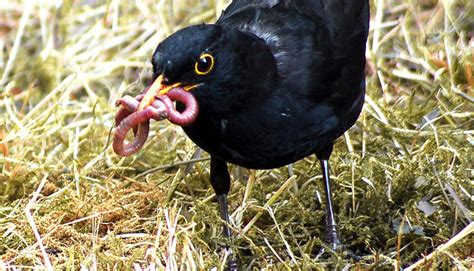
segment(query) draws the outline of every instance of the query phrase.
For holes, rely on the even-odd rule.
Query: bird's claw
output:
[[[232,249],[228,248],[225,249],[227,255],[226,259],[226,263],[225,270],[228,271],[239,271],[240,269],[237,260],[232,251]]]
[[[240,271],[239,266],[235,258],[230,258],[227,262],[225,270],[230,271]]]
[[[315,258],[318,259],[323,258],[323,254],[324,255],[328,253],[333,256],[335,253],[340,253],[345,257],[343,258],[348,258],[357,261],[361,259],[361,257],[356,255],[354,252],[346,248],[342,243],[338,242],[339,243],[330,243],[326,246],[321,248],[319,252],[316,256]]]
[[[326,232],[326,241],[330,248],[334,251],[336,251],[340,246],[341,248],[341,243],[338,237],[337,229],[335,225],[327,225]]]

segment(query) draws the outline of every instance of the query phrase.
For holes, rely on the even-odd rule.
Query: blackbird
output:
[[[224,227],[224,236],[230,237],[227,197],[230,186],[230,178],[227,167],[229,163],[253,169],[268,169],[284,166],[313,154],[319,159],[322,168],[326,199],[326,239],[334,250],[340,244],[335,221],[331,196],[328,160],[333,149],[334,141],[353,125],[359,116],[364,102],[365,90],[364,66],[369,19],[369,0],[234,0],[222,14],[215,24],[204,24],[187,27],[173,34],[158,45],[152,59],[154,82],[143,95],[131,100],[127,99],[120,101],[130,114],[137,114],[142,108],[160,108],[156,103],[172,92],[187,93],[194,110],[188,110],[189,100],[179,98],[175,109],[169,104],[159,113],[142,114],[141,119],[127,125],[121,132],[150,118],[163,119],[171,112],[179,114],[185,111],[193,111],[179,123],[192,141],[210,154],[210,182],[217,196]]]

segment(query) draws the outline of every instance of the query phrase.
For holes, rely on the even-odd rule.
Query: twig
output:
[[[417,262],[410,266],[403,270],[408,271],[413,270],[417,268],[431,260],[437,253],[445,251],[447,249],[459,241],[463,239],[469,235],[474,232],[474,222],[472,222],[446,243],[442,245],[441,245],[437,248],[431,253],[422,259],[418,260]]]
[[[291,249],[291,247],[285,238],[285,236],[281,229],[275,216],[275,214],[272,208],[268,205],[265,206],[270,216],[274,222],[276,228],[287,250],[287,252],[291,259],[294,264],[296,265],[298,264],[296,258],[293,253]]]
[[[278,260],[286,267],[286,270],[291,270],[290,266],[288,266],[288,264],[283,261],[283,260],[278,254],[274,248],[272,247],[267,238],[264,238],[265,243],[266,243],[269,248],[273,253]]]
[[[372,48],[372,52],[377,53],[379,47],[380,35],[380,27],[382,23],[383,19],[384,9],[384,0],[379,0],[376,5],[377,7],[374,24],[373,29],[374,27],[373,39]]]
[[[284,191],[286,191],[289,186],[296,180],[297,176],[298,175],[294,175],[285,181],[285,182],[271,197],[265,204],[265,205],[269,206],[273,204]],[[242,231],[241,233],[242,235],[246,233],[255,223],[263,214],[263,211],[259,211],[245,227]]]
[[[41,191],[46,183],[47,179],[49,175],[45,174],[38,187],[34,193],[33,192],[33,197],[31,198],[24,211],[25,214],[34,234],[41,251],[43,256],[44,263],[46,267],[47,270],[54,270],[52,266],[48,255],[46,251],[41,237],[38,231],[35,221],[31,212],[31,210],[36,203]]]
[[[148,170],[144,172],[137,175],[136,178],[139,178],[155,172],[161,170],[167,169],[173,167],[184,165],[186,165],[192,163],[200,162],[210,160],[209,156],[208,158],[204,158],[192,159],[184,161],[176,162],[159,166]]]
[[[28,24],[29,19],[34,6],[33,0],[28,1],[28,0],[24,2],[24,7],[22,17],[21,17],[19,26],[12,49],[9,54],[9,57],[0,82],[0,86],[3,86],[6,80],[16,58],[21,45],[21,40],[25,31],[25,29]]]
[[[464,205],[459,197],[456,193],[455,191],[450,184],[446,182],[447,183],[444,183],[445,188],[447,189],[454,201],[465,217],[469,222],[472,222],[472,219],[470,214],[470,210]]]
[[[400,258],[401,246],[403,234],[403,230],[405,223],[405,218],[403,215],[401,218],[401,223],[400,223],[397,235],[396,250],[396,270],[399,271],[400,271]]]

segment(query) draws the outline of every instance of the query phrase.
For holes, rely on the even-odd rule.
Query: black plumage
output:
[[[211,155],[211,182],[218,197],[223,219],[228,220],[226,198],[230,185],[226,162],[254,169],[263,169],[279,167],[296,161],[314,153],[321,161],[328,199],[328,241],[335,246],[339,243],[330,198],[328,160],[333,147],[333,142],[355,123],[363,106],[365,91],[364,71],[365,61],[365,48],[368,32],[369,13],[368,0],[338,0],[234,0],[215,24],[196,25],[180,30],[159,44],[153,56],[154,75],[165,77],[164,83],[197,86],[190,91],[197,99],[200,109],[196,121],[183,129],[195,143]],[[225,226],[225,233],[230,237],[230,230]],[[205,74],[197,70],[210,68]],[[211,56],[206,60],[202,55]]]

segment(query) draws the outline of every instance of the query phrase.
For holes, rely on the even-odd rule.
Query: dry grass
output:
[[[129,159],[115,156],[108,143],[115,110],[113,101],[127,93],[137,93],[145,86],[151,75],[149,61],[152,51],[160,40],[185,25],[213,21],[226,4],[221,0],[106,1],[23,1],[1,0],[0,19],[0,269],[56,268],[61,269],[147,269],[187,270],[221,268],[223,259],[220,219],[208,180],[209,168],[205,153],[197,163],[193,157],[196,148],[179,128],[164,122],[153,124],[153,135],[143,151]],[[372,25],[367,56],[374,63],[375,73],[368,78],[368,94],[365,109],[356,126],[337,142],[331,161],[337,215],[343,240],[349,249],[365,257],[357,263],[346,259],[342,251],[323,259],[316,259],[324,229],[324,205],[313,196],[323,194],[318,162],[311,156],[295,164],[290,172],[285,168],[254,172],[233,168],[233,184],[230,199],[236,250],[243,265],[250,268],[285,269],[386,269],[405,268],[421,260],[411,268],[468,270],[473,267],[473,237],[474,163],[472,154],[474,142],[473,104],[474,98],[474,14],[472,1],[398,0],[379,0],[372,3]]]

